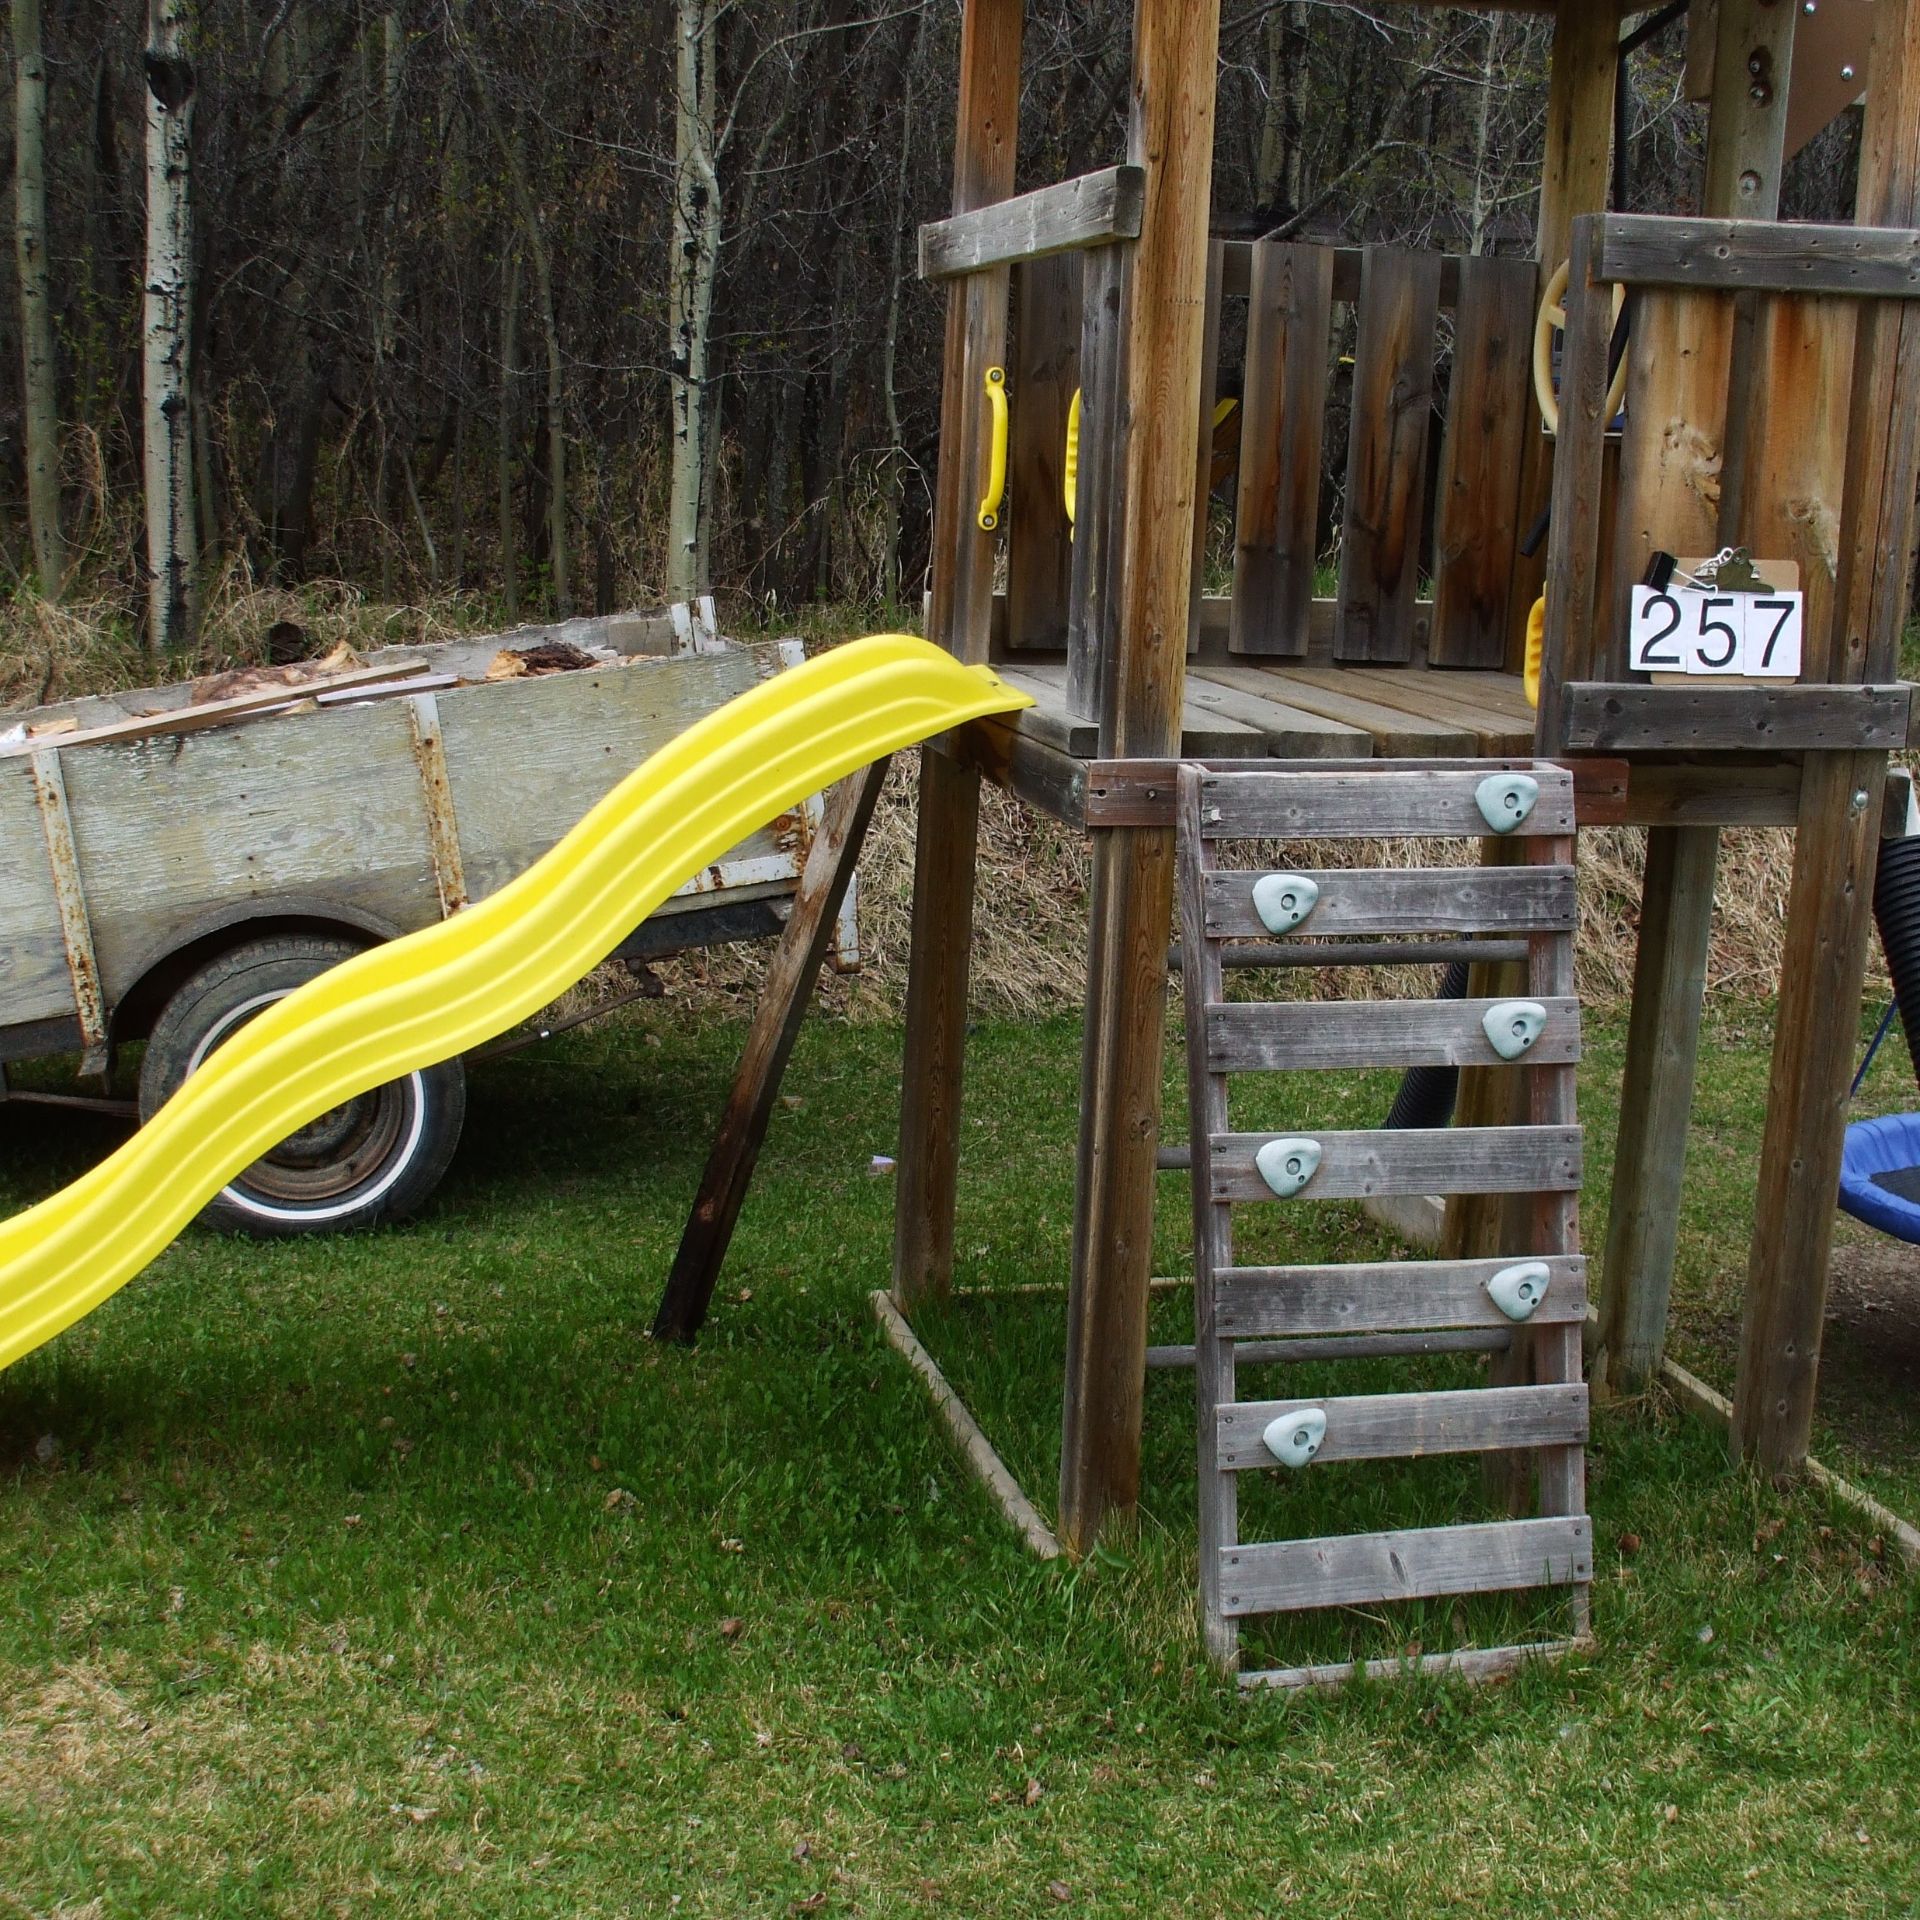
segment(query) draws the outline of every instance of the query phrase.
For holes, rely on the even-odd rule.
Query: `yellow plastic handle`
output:
[[[1537,710],[1539,702],[1539,688],[1543,655],[1546,612],[1546,598],[1543,593],[1533,604],[1528,618],[1523,669],[1523,690],[1529,706]]]
[[[1076,525],[1078,460],[1082,397],[1081,390],[1077,387],[1072,396],[1067,420],[1063,485],[1065,513],[1070,526]]]
[[[1004,368],[993,365],[985,373],[985,390],[990,412],[991,435],[987,492],[979,504],[978,523],[981,530],[991,532],[997,528],[1006,485],[1009,417]]]

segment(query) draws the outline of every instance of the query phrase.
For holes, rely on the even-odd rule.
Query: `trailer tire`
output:
[[[322,1115],[236,1177],[198,1216],[204,1226],[259,1237],[356,1230],[415,1213],[443,1177],[457,1145],[465,1112],[464,1069],[457,1057],[389,1082]],[[261,1010],[362,949],[352,939],[318,934],[287,934],[248,941],[205,963],[176,990],[154,1023],[138,1080],[140,1119],[149,1120],[214,1047]]]

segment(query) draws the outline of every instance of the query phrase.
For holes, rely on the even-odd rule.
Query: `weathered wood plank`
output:
[[[884,758],[841,782],[831,793],[799,880],[789,918],[769,963],[735,1077],[652,1326],[653,1338],[690,1344],[704,1322],[759,1157],[780,1085],[844,902],[889,764]]]
[[[1007,643],[1013,650],[1066,646],[1072,542],[1064,497],[1065,444],[1071,400],[1077,383],[1082,306],[1080,260],[1070,255],[1028,264],[1016,277],[1017,319],[1011,370],[1007,579]]]
[[[1214,713],[1256,730],[1264,738],[1268,754],[1289,759],[1364,758],[1371,756],[1372,737],[1363,731],[1269,697],[1219,682],[1209,667],[1190,672],[1185,689],[1187,711]]]
[[[1327,394],[1333,272],[1332,251],[1324,247],[1261,242],[1253,252],[1229,645],[1233,653],[1305,658],[1308,650],[1317,565],[1321,467]]]
[[[1495,256],[1463,260],[1434,535],[1434,613],[1428,644],[1430,666],[1500,668],[1506,659],[1513,568],[1521,530],[1518,515],[1523,446],[1535,429],[1530,372],[1536,269],[1531,261]]]
[[[1234,1002],[1205,1008],[1210,1065],[1216,1073],[1428,1066],[1497,1066],[1506,1064],[1490,1044],[1482,1021],[1501,1001],[1464,998],[1456,1001],[1391,1000],[1338,1002],[1320,1001]],[[1569,998],[1546,1001],[1547,1023],[1525,1057],[1526,1064],[1567,1063],[1580,1059],[1579,1003]]]
[[[1404,661],[1411,658],[1422,518],[1426,487],[1426,448],[1433,401],[1433,359],[1439,283],[1438,256],[1396,248],[1370,246],[1366,255],[1355,356],[1335,657],[1347,661]]]
[[[1530,708],[1523,716],[1514,714],[1505,702],[1496,709],[1479,690],[1468,686],[1454,687],[1452,672],[1404,668],[1379,669],[1307,665],[1287,669],[1304,683],[1366,699],[1419,720],[1435,720],[1459,725],[1467,731],[1476,751],[1488,755],[1529,755],[1533,749],[1536,719]]]
[[[1920,233],[1910,229],[1818,224],[1760,219],[1718,220],[1609,213],[1601,222],[1598,279],[1647,286],[1895,299],[1920,298]]]
[[[1574,221],[1607,207],[1610,187],[1609,166],[1618,77],[1620,7],[1608,2],[1559,8],[1554,21],[1535,249],[1539,278],[1536,297],[1544,294],[1550,275],[1572,255]],[[1526,623],[1532,604],[1543,589],[1550,559],[1557,565],[1571,514],[1555,511],[1555,539],[1529,556],[1516,551],[1509,603],[1508,669],[1518,672],[1524,661]],[[1568,446],[1530,430],[1523,443],[1518,525],[1528,530],[1556,496],[1558,470]],[[1592,479],[1594,511],[1600,508],[1598,459]],[[1546,728],[1543,704],[1543,743],[1555,738]],[[1578,478],[1583,493],[1588,484],[1583,472]]]
[[[1261,1437],[1270,1422],[1314,1407],[1325,1411],[1326,1435],[1313,1459],[1316,1466],[1345,1461],[1584,1444],[1588,1434],[1588,1393],[1583,1383],[1237,1402],[1216,1408],[1220,1466],[1227,1471],[1265,1470],[1278,1464]]]
[[[1368,738],[1373,753],[1396,758],[1467,755],[1478,750],[1476,736],[1458,721],[1433,715],[1417,716],[1363,697],[1358,688],[1298,678],[1291,668],[1283,680],[1270,669],[1208,661],[1202,669],[1205,679],[1220,685],[1277,698]]]
[[[1500,769],[1490,765],[1461,773],[1394,769],[1362,772],[1210,773],[1203,778],[1203,829],[1212,838],[1292,837],[1336,839],[1362,837],[1487,837],[1489,828],[1473,797],[1480,783]],[[1531,762],[1522,768],[1538,783],[1538,798],[1531,812],[1512,832],[1521,837],[1572,832],[1574,824],[1573,782],[1565,769]]]
[[[1911,690],[1906,684],[1864,685],[1643,686],[1602,681],[1570,684],[1566,689],[1567,743],[1574,748],[1604,751],[1669,750],[1897,750],[1906,746]]]
[[[1468,1327],[1503,1330],[1512,1325],[1488,1297],[1484,1283],[1513,1260],[1491,1258],[1453,1261],[1416,1261],[1319,1266],[1226,1268],[1215,1275],[1215,1325],[1237,1339]],[[1558,1255],[1548,1260],[1551,1273],[1547,1291],[1529,1324],[1582,1323],[1586,1305],[1586,1262],[1577,1255]]]
[[[1239,1675],[1241,1691],[1326,1689],[1337,1690],[1359,1678],[1369,1683],[1414,1675],[1480,1681],[1505,1678],[1538,1662],[1552,1661],[1591,1647],[1590,1638],[1582,1636],[1484,1649],[1467,1649],[1414,1656],[1400,1656],[1253,1671]]]
[[[1044,703],[1040,709],[1022,711],[1022,721],[1035,714],[1034,728],[1063,750],[1091,758],[1098,734],[1085,723],[1069,717],[1070,666],[1061,663],[1036,661],[1006,670],[1001,676]],[[1200,698],[1182,702],[1180,754],[1189,759],[1264,757],[1267,752],[1265,728],[1234,716],[1227,702],[1215,702],[1202,693]]]
[[[1222,1613],[1219,1584],[1221,1553],[1237,1539],[1237,1489],[1218,1458],[1218,1436],[1207,1410],[1236,1396],[1236,1357],[1233,1344],[1215,1324],[1215,1275],[1233,1262],[1233,1228],[1230,1208],[1212,1195],[1212,1140],[1229,1125],[1227,1087],[1219,1075],[1209,1072],[1197,1029],[1189,1023],[1184,1043],[1194,1172],[1190,1185],[1195,1255],[1194,1342],[1202,1627],[1209,1655],[1218,1666],[1231,1667],[1237,1656],[1237,1631]],[[1204,936],[1203,890],[1216,853],[1199,833],[1200,783],[1195,768],[1183,764],[1178,775],[1179,836],[1188,850],[1179,875],[1179,906],[1183,945],[1194,956],[1188,986],[1196,1006],[1224,991],[1219,947]]]
[[[1315,1131],[1310,1136],[1322,1146],[1322,1163],[1296,1198],[1306,1200],[1364,1198],[1379,1194],[1503,1193],[1578,1189],[1581,1170],[1581,1136],[1578,1127],[1499,1126],[1395,1131]],[[1274,1133],[1220,1135],[1213,1140],[1212,1198],[1236,1202],[1271,1201],[1276,1198],[1255,1167],[1255,1155]]]
[[[1572,682],[1596,675],[1624,680],[1626,636],[1631,584],[1642,579],[1655,550],[1681,555],[1712,554],[1720,545],[1722,484],[1728,429],[1728,390],[1734,342],[1734,304],[1721,294],[1647,290],[1638,299],[1627,355],[1626,423],[1621,449],[1611,596],[1594,608],[1599,627],[1588,668],[1570,654],[1564,676]]]
[[[902,1306],[948,1291],[951,1280],[980,776],[938,752],[922,754],[904,1042],[893,1258],[893,1295]],[[976,527],[983,440],[978,402],[987,366],[1003,362],[1008,278],[1001,268],[968,275],[950,285],[943,357],[939,464],[936,482],[928,636],[968,662],[984,661],[990,651],[995,542]],[[971,0],[962,17],[952,211],[958,216],[1006,199],[1012,194],[1018,136],[1023,0]]]
[[[1302,868],[1294,869],[1315,881],[1320,894],[1311,914],[1296,931],[1307,938],[1326,934],[1469,933],[1571,930],[1576,920],[1575,874],[1571,868],[1531,867],[1481,868]],[[1253,905],[1253,893],[1262,876],[1248,870],[1209,875],[1205,896],[1208,934],[1215,939],[1262,939],[1270,936]]]
[[[1592,1576],[1592,1529],[1585,1517],[1555,1517],[1386,1533],[1244,1545],[1225,1551],[1221,1573],[1223,1609],[1231,1616],[1586,1582]]]
[[[1439,1354],[1496,1352],[1510,1344],[1511,1330],[1458,1328],[1408,1332],[1236,1341],[1236,1360],[1244,1365],[1354,1359],[1427,1357]],[[1146,1362],[1150,1369],[1172,1370],[1190,1368],[1196,1365],[1195,1349],[1188,1343],[1149,1347]]]
[[[1753,373],[1743,390],[1749,419],[1742,447],[1746,466],[1738,489],[1737,542],[1754,554],[1798,564],[1805,605],[1802,681],[1817,682],[1850,677],[1832,672],[1836,577],[1840,563],[1852,370],[1858,308],[1843,299],[1777,296],[1758,301],[1751,345]]]
[[[1688,1149],[1719,836],[1712,827],[1675,826],[1648,834],[1625,1068],[1621,1085],[1615,1168],[1606,1231],[1598,1363],[1615,1391],[1638,1394],[1656,1378],[1663,1352],[1681,1212],[1680,1203]]]
[[[1602,605],[1607,557],[1602,551],[1610,320],[1610,297],[1590,276],[1594,216],[1584,216],[1575,223],[1567,293],[1558,432],[1553,460],[1551,561],[1556,591],[1547,598],[1538,694],[1537,740],[1545,751],[1556,751],[1564,740],[1563,685],[1592,673],[1605,653],[1606,623],[1617,615],[1614,602]]]
[[[698,717],[756,683],[761,670],[751,653],[694,654],[643,666],[589,670],[451,689],[435,696],[453,806],[461,827],[463,877],[475,900],[496,891],[563,835],[626,774]],[[315,717],[313,724],[326,729],[364,728],[389,712],[378,750],[384,760],[395,737],[404,743],[394,777],[415,783],[404,811],[389,810],[369,793],[358,812],[363,821],[418,820],[422,830],[408,845],[409,860],[417,863],[427,846],[407,716],[400,708],[373,707]],[[795,834],[792,820],[754,837],[746,847],[771,854]],[[349,783],[360,752],[374,751],[372,735],[365,744],[343,737],[336,745]],[[547,769],[541,780],[502,779],[501,768],[512,764]],[[283,775],[287,811],[298,812],[307,800]],[[269,737],[305,723],[297,716],[269,723]]]
[[[73,998],[60,930],[59,911],[41,829],[30,758],[0,764],[0,1027],[20,1027],[73,1014]]]
[[[1081,396],[1074,538],[1072,543],[1067,635],[1069,708],[1075,715],[1098,721],[1104,680],[1118,645],[1120,563],[1124,526],[1124,455],[1126,431],[1126,349],[1129,273],[1127,249],[1117,247],[1093,251],[1083,261],[1083,310],[1079,354]]]
[[[164,711],[116,720],[70,732],[0,748],[0,758],[27,755],[42,747],[71,748],[203,732],[225,727],[239,721],[265,717],[322,695],[353,689],[368,689],[378,683],[402,681],[428,671],[423,660],[396,665],[367,665],[296,685],[265,688],[223,699],[170,706]]]
[[[996,267],[1028,263],[1074,250],[1097,247],[1139,236],[1146,182],[1141,167],[1120,164],[922,225],[919,236],[919,272],[922,279],[940,280]]]
[[[1813,755],[1805,767],[1794,853],[1744,1307],[1731,1440],[1734,1457],[1768,1475],[1798,1472],[1810,1445],[1824,1323],[1832,1235],[1879,842],[1875,801],[1884,789],[1885,761],[1878,753]]]

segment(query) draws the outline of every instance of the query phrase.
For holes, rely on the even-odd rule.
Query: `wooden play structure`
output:
[[[921,270],[950,289],[928,634],[966,661],[992,660],[1038,704],[950,735],[922,755],[892,1301],[898,1319],[951,1286],[979,784],[986,778],[1089,836],[1093,887],[1057,1525],[1071,1554],[1127,1520],[1138,1496],[1156,1177],[1187,1166],[1195,1197],[1204,1615],[1214,1655],[1230,1660],[1235,1612],[1555,1582],[1582,1591],[1583,1283],[1574,1223],[1572,872],[1578,826],[1645,828],[1648,854],[1615,1183],[1585,1360],[1597,1383],[1632,1391],[1660,1366],[1694,1076],[1719,830],[1770,823],[1797,834],[1732,1439],[1736,1457],[1770,1473],[1797,1470],[1808,1453],[1841,1136],[1890,754],[1907,743],[1909,689],[1898,680],[1920,464],[1920,0],[1719,0],[1685,25],[1714,71],[1705,209],[1661,217],[1608,211],[1621,40],[1644,18],[1607,0],[1533,0],[1555,19],[1536,260],[1208,236],[1219,10],[1212,0],[1137,0],[1128,161],[1066,184],[1015,194],[1023,0],[967,0],[951,217],[922,231]],[[1314,1290],[1376,1351],[1444,1326],[1496,1352],[1477,1405],[1329,1413],[1326,1447],[1529,1449],[1551,1550],[1531,1557],[1496,1527],[1471,1550],[1407,1535],[1267,1547],[1250,1587],[1232,1524],[1232,1475],[1274,1408],[1234,1405],[1235,1340],[1326,1342]],[[1452,911],[1411,918],[1387,894],[1328,884],[1313,935],[1436,935],[1422,957],[1473,959],[1468,1001],[1325,1006],[1284,1045],[1208,1051],[1246,901],[1216,924],[1211,852],[1225,819],[1243,836],[1481,834],[1487,887],[1451,878]],[[1441,1263],[1349,1272],[1234,1268],[1226,1203],[1255,1196],[1221,1090],[1229,1067],[1431,1061],[1465,1067],[1450,1157],[1427,1134],[1380,1134],[1321,1194],[1449,1194]],[[1794,567],[1805,601],[1801,671],[1787,679],[1647,674],[1628,665],[1632,588],[1733,548]],[[690,1331],[724,1235],[807,973],[805,914],[793,918],[787,1000],[765,1007],[742,1090],[660,1330]],[[1855,226],[1777,222],[1790,118],[1816,127],[1865,90]],[[1177,856],[1183,845],[1194,1149],[1162,1145],[1160,1102]],[[1241,398],[1230,594],[1201,591],[1220,393]],[[1553,1007],[1559,1043],[1504,1072],[1463,1012],[1527,995]],[[1559,1283],[1536,1322],[1499,1327],[1482,1294],[1492,1270],[1542,1260]],[[1489,831],[1462,800],[1493,770],[1526,773],[1541,797],[1525,832]],[[1543,432],[1532,374],[1538,308],[1561,261],[1557,437]],[[1524,689],[1528,613],[1545,587],[1536,709]],[[1336,501],[1337,591],[1320,595],[1325,494]]]

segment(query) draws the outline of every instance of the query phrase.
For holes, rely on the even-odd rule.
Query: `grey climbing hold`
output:
[[[1516,1060],[1526,1053],[1540,1037],[1547,1020],[1547,1009],[1538,1002],[1527,1000],[1512,1000],[1495,1003],[1483,1014],[1482,1025],[1490,1045],[1503,1060]]]
[[[1327,1415],[1322,1407],[1306,1407],[1284,1414],[1271,1421],[1263,1431],[1263,1444],[1283,1464],[1296,1469],[1306,1466],[1320,1449],[1327,1427]]]
[[[1537,802],[1539,791],[1538,781],[1532,776],[1518,771],[1493,774],[1479,783],[1475,791],[1476,804],[1483,817],[1495,833],[1511,832],[1527,819]]]
[[[1276,936],[1288,933],[1308,917],[1320,897],[1319,883],[1306,875],[1287,873],[1272,873],[1262,876],[1255,884],[1252,897],[1256,913],[1265,927]]]
[[[1496,1307],[1510,1320],[1522,1323],[1530,1318],[1546,1295],[1550,1281],[1550,1268],[1545,1261],[1528,1261],[1510,1265],[1498,1271],[1485,1282],[1486,1291]]]
[[[1318,1140],[1302,1137],[1281,1137],[1267,1140],[1255,1154],[1256,1169],[1278,1198],[1294,1197],[1316,1173],[1322,1157],[1322,1148]]]

